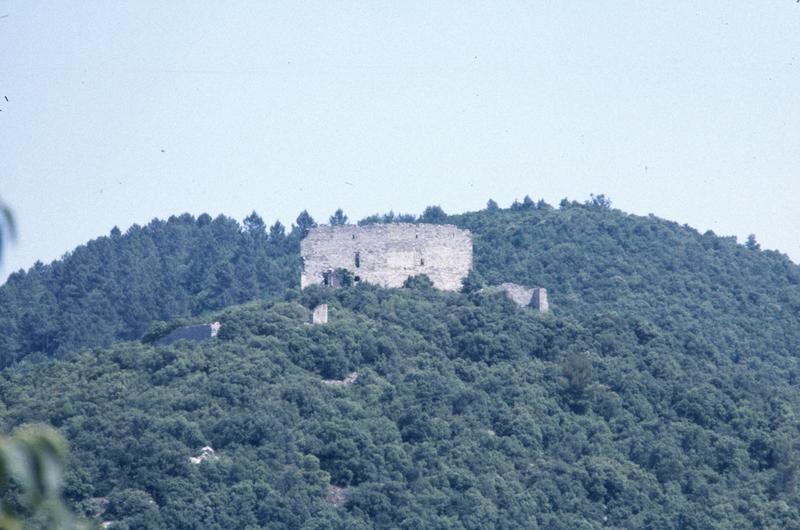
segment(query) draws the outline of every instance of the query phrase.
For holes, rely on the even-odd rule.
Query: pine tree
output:
[[[329,218],[329,222],[331,226],[342,226],[347,224],[348,218],[343,212],[344,211],[340,208]]]

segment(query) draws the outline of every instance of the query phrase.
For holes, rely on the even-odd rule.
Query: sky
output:
[[[94,1],[52,2],[0,0],[0,198],[15,211],[19,240],[4,251],[0,279],[39,260],[46,263],[119,225],[120,229],[185,212],[229,215],[240,220],[255,209],[269,225],[277,219],[289,226],[304,208],[322,222],[340,206],[352,220],[387,211],[418,213],[431,204],[453,213],[482,209],[490,198],[505,206],[527,195],[556,205],[563,197],[581,201],[601,192],[625,212],[663,217],[722,235],[756,235],[763,248],[777,249],[800,262],[800,4],[795,0],[464,2],[230,2]]]

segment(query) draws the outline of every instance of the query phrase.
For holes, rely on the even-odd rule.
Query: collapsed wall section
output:
[[[434,287],[444,290],[458,290],[472,267],[473,253],[471,232],[450,225],[394,223],[384,224],[332,226],[324,225],[313,228],[301,242],[301,256],[304,262],[300,280],[302,289],[311,284],[330,284],[337,269],[344,269],[351,272],[355,282],[365,282],[391,288],[401,287],[408,277],[424,273],[432,280]]]
[[[517,284],[507,282],[501,284],[499,287],[511,300],[520,306],[525,307],[531,307],[541,313],[545,313],[549,311],[549,306],[547,296],[547,289],[538,287],[532,288]]]

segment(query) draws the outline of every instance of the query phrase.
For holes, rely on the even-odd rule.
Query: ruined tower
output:
[[[547,296],[547,289],[539,287],[529,288],[518,284],[506,282],[501,284],[499,287],[514,302],[523,307],[530,307],[541,313],[545,313],[549,311],[549,306]]]
[[[538,287],[534,288],[531,303],[532,307],[537,310],[541,313],[545,313],[549,311],[549,305],[547,295],[547,290],[544,288]]]
[[[423,273],[432,280],[434,287],[444,290],[458,290],[472,267],[473,252],[471,232],[449,225],[393,223],[384,224],[332,226],[324,225],[313,228],[301,242],[301,255],[303,262],[301,277],[301,288],[314,284],[330,285],[338,268],[352,272],[354,282],[366,282],[386,287],[401,287],[407,278]]]

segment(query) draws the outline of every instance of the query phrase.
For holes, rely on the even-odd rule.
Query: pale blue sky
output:
[[[616,206],[631,213],[656,215],[742,239],[754,231],[763,247],[779,249],[800,261],[800,5],[795,0],[707,1],[393,2],[334,3],[105,1],[0,1],[0,194],[17,212],[20,241],[7,251],[0,278],[39,259],[46,262],[117,225],[121,228],[183,212],[225,214],[241,219],[255,208],[269,224],[278,218],[288,226],[305,207],[320,221],[341,206],[352,219],[390,210],[418,213],[428,204],[439,204],[450,213],[482,208],[490,197],[504,206],[527,194],[557,204],[562,197],[583,200],[591,193],[606,193]]]

